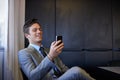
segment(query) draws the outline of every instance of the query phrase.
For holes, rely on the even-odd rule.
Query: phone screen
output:
[[[58,45],[62,43],[62,36],[56,36],[56,41],[61,40],[61,41]]]
[[[62,36],[56,36],[56,41],[61,40],[62,42]]]

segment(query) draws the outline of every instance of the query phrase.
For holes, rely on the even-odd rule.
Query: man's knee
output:
[[[81,70],[81,68],[77,66],[73,67],[70,69],[75,71],[76,71],[76,72]]]
[[[74,75],[78,76],[82,79],[89,80],[96,80],[90,76],[85,70],[81,68],[76,66],[77,67],[70,68],[74,71],[73,74]]]
[[[83,75],[88,73],[83,69],[77,66],[76,66],[71,68],[74,74],[82,74],[80,75],[84,74]]]
[[[70,68],[67,72],[62,75],[58,80],[91,80],[95,80],[91,78],[93,77],[89,77],[91,76],[83,69],[77,66]]]

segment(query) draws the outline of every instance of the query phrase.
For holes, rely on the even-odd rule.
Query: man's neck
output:
[[[41,42],[37,42],[39,43],[31,43],[29,44],[34,44],[40,46],[42,45]]]

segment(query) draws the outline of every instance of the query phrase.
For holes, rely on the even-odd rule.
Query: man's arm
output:
[[[66,72],[69,68],[65,65],[59,57],[58,57],[56,58],[55,59],[55,63],[60,69],[62,73]]]
[[[56,57],[53,62],[54,62],[55,65],[59,68],[62,73],[66,72],[69,68],[65,65],[59,57]],[[45,48],[46,55],[47,54],[48,54],[50,49],[49,48]],[[50,58],[50,60],[51,60],[51,59]]]
[[[36,66],[30,53],[29,53],[25,50],[21,50],[20,52],[19,50],[18,56],[20,65],[23,71],[30,80],[36,79],[34,80],[41,79],[44,77],[46,76],[44,75],[47,75],[49,71],[50,71],[54,64],[54,63],[51,62],[48,57],[46,57],[42,60],[41,61],[39,65],[37,66]]]

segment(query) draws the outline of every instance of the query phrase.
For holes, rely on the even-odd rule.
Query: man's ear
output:
[[[29,34],[25,33],[25,37],[28,39],[29,38]]]

